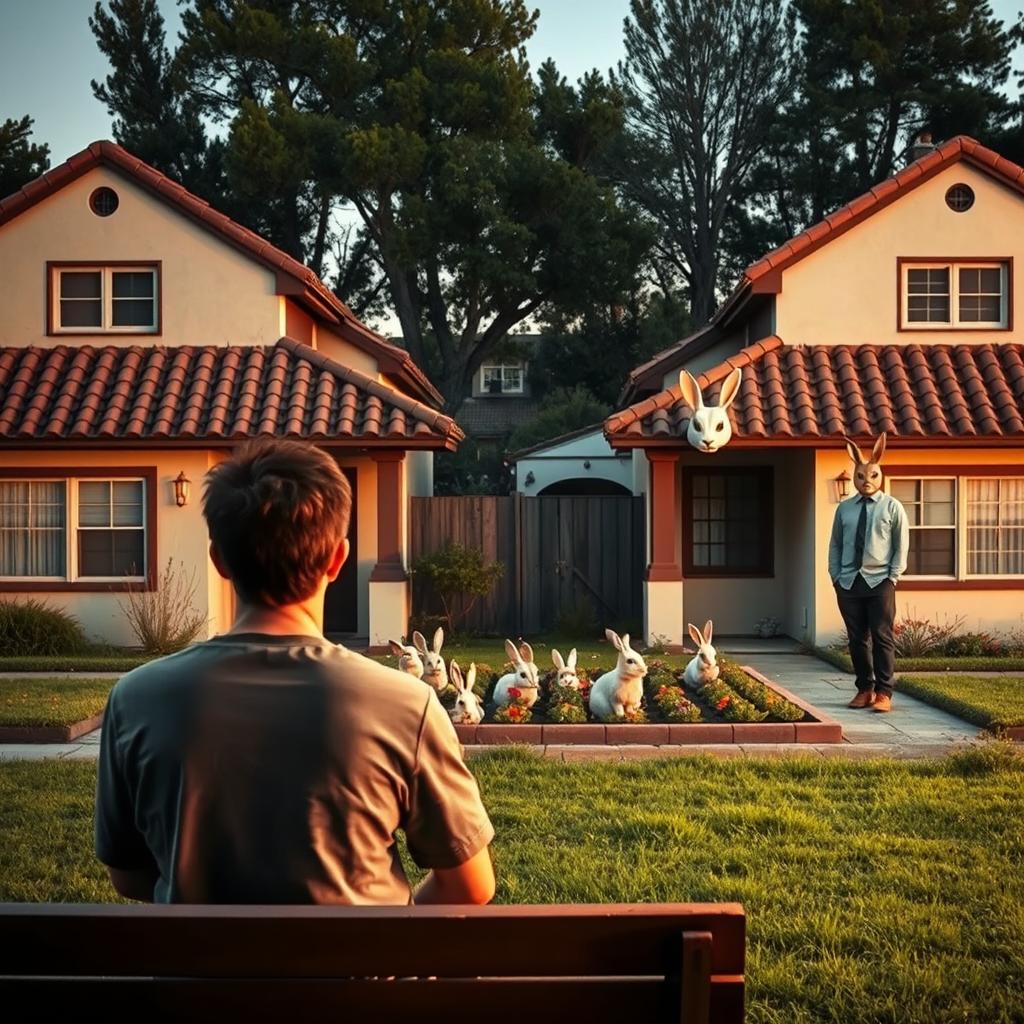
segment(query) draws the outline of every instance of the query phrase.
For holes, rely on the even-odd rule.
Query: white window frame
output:
[[[903,331],[932,330],[1007,330],[1009,323],[1009,292],[1010,282],[1009,263],[1002,260],[967,260],[955,261],[901,260],[900,265],[900,287],[901,293],[900,326]],[[966,269],[1000,269],[1000,285],[1001,289],[1000,316],[999,321],[961,321],[959,317],[959,271]],[[909,316],[909,271],[914,270],[937,270],[946,269],[949,273],[949,287],[950,319],[946,321],[910,321]]]
[[[490,394],[486,378],[488,372],[498,371],[500,374],[502,387],[499,393],[504,394],[524,394],[525,364],[521,363],[494,363],[481,365],[480,387],[483,394]],[[516,370],[519,375],[519,387],[510,387],[505,384],[506,370]]]
[[[952,574],[905,574],[903,578],[909,581],[946,581],[953,582],[962,578],[961,569],[965,564],[961,541],[961,525],[962,520],[961,505],[961,492],[966,489],[960,487],[960,478],[946,474],[936,475],[922,475],[902,476],[898,474],[892,474],[886,478],[886,490],[891,494],[893,481],[909,481],[922,484],[926,481],[944,480],[953,482],[954,490],[954,521],[952,525],[923,525],[909,526],[910,532],[926,530],[937,530],[952,531],[954,535],[954,565]]]
[[[1009,581],[1024,580],[1024,573],[1018,574],[1000,574],[970,573],[966,571],[969,564],[969,537],[970,523],[968,517],[969,500],[968,495],[968,487],[963,488],[964,493],[963,542],[963,564],[965,568],[964,579],[983,581],[996,581],[1005,580]],[[969,479],[973,482],[990,481],[994,480],[1001,481],[1011,479],[1023,479],[1019,477],[972,475]]]
[[[948,473],[903,475],[896,472],[886,475],[886,492],[891,493],[892,481],[905,480],[920,482],[927,480],[953,480],[955,489],[954,498],[954,518],[955,542],[954,546],[955,572],[954,576],[938,575],[914,575],[906,574],[901,578],[909,582],[947,582],[952,583],[970,581],[1024,581],[1024,574],[980,574],[968,572],[969,559],[968,482],[1008,478],[1000,476],[987,476],[983,474],[952,475]],[[950,529],[950,526],[918,526],[909,529]],[[1015,476],[1008,479],[1020,479]]]
[[[64,483],[65,489],[65,576],[0,576],[0,583],[36,583],[45,584],[78,583],[146,583],[149,567],[147,563],[150,525],[147,519],[148,495],[147,491],[148,483],[145,477],[131,476],[110,476],[56,477],[42,475],[35,477],[18,479],[24,482]],[[114,529],[143,530],[143,559],[142,574],[133,576],[87,576],[79,573],[78,542],[77,532],[81,529],[92,530],[110,530]],[[80,527],[78,523],[79,513],[78,486],[79,482],[98,482],[102,483],[129,482],[142,483],[142,525],[126,527]]]
[[[160,329],[160,276],[157,265],[143,263],[136,265],[107,265],[98,264],[58,264],[51,267],[51,305],[50,314],[51,334],[157,334]],[[64,326],[61,321],[61,278],[64,273],[101,273],[101,324],[97,326]],[[153,281],[153,321],[147,325],[113,326],[113,277],[114,273],[149,273]]]

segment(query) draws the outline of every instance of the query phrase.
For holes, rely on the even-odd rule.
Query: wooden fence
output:
[[[487,597],[479,599],[458,623],[465,629],[486,634],[525,636],[561,631],[577,632],[587,620],[622,631],[637,630],[642,618],[642,584],[644,569],[644,499],[625,496],[511,497],[479,496],[415,498],[411,502],[411,563],[452,541],[480,550],[487,561],[502,562],[506,573]],[[413,618],[418,621],[440,609],[430,586],[413,575]]]

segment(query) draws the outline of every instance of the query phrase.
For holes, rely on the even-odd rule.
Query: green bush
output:
[[[78,654],[88,650],[89,646],[80,623],[69,613],[34,598],[22,600],[0,600],[0,651],[6,657],[52,656]]]
[[[480,550],[449,541],[440,549],[419,559],[413,566],[413,572],[420,575],[432,585],[442,604],[445,619],[449,633],[455,633],[456,601],[462,599],[461,617],[464,617],[478,600],[489,593],[504,574],[504,566],[500,563],[486,563]]]
[[[749,701],[740,696],[725,682],[721,678],[701,686],[698,691],[700,698],[723,715],[728,722],[762,722],[768,717],[768,712],[759,710]]]
[[[677,685],[661,685],[654,692],[652,698],[664,718],[668,721],[674,723],[691,723],[701,721],[702,717],[700,709],[687,698],[683,689]]]
[[[551,723],[566,724],[578,724],[587,722],[587,715],[582,695],[578,690],[569,687],[552,685],[549,692],[546,712],[547,718]]]
[[[739,667],[731,664],[724,664],[721,668],[720,678],[741,696],[751,703],[760,711],[766,712],[776,719],[787,722],[803,720],[805,712],[796,705],[782,697],[764,684],[750,676]]]

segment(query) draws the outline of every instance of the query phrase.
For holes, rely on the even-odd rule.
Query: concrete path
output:
[[[852,677],[814,656],[796,653],[797,648],[774,641],[750,643],[745,651],[723,639],[722,650],[730,656],[754,668],[842,723],[845,740],[842,744],[725,744],[660,747],[639,745],[611,746],[561,745],[542,748],[545,756],[565,761],[592,760],[628,760],[651,757],[709,754],[719,757],[770,757],[791,756],[868,758],[873,757],[916,758],[940,756],[953,750],[981,742],[988,734],[972,724],[897,691],[890,714],[877,714],[868,710],[850,710],[846,705],[855,693]],[[0,744],[0,760],[89,759],[98,757],[100,729],[69,744]],[[467,747],[465,752],[471,756],[493,747]]]

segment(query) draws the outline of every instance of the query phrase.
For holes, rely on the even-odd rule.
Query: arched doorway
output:
[[[538,496],[594,496],[609,495],[628,496],[632,493],[624,486],[616,482],[599,478],[587,477],[561,480],[551,484],[540,491]]]

